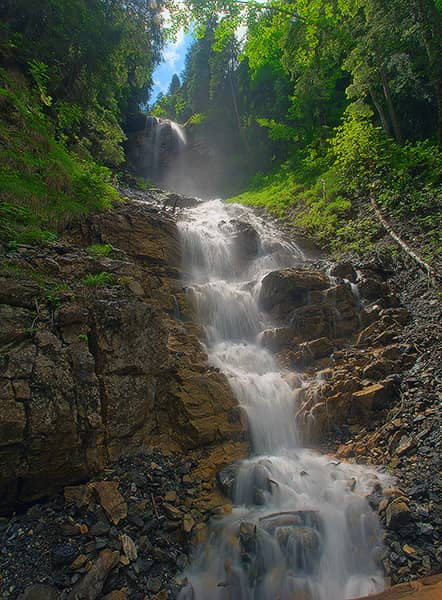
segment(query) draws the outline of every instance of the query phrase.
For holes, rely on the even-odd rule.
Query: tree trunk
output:
[[[394,133],[395,138],[398,144],[403,145],[403,137],[401,128],[393,102],[390,89],[390,86],[383,67],[380,67],[379,71],[380,73],[383,90],[387,105],[388,110]]]
[[[392,136],[391,128],[384,110],[384,108],[381,103],[377,100],[376,95],[372,87],[370,85],[369,90],[369,94],[379,116],[382,127],[387,135],[388,136]]]

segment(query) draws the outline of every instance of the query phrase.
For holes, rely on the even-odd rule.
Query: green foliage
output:
[[[104,286],[115,285],[116,281],[114,275],[105,271],[95,274],[87,274],[82,280],[83,284],[88,287],[99,287]]]
[[[125,138],[122,129],[123,119],[128,112],[136,112],[141,101],[145,102],[152,84],[152,72],[159,60],[162,43],[159,14],[160,5],[138,0],[96,0],[92,1],[82,0],[41,0],[38,5],[28,0],[2,0],[2,47],[8,56],[8,63],[29,74],[38,92],[41,103],[50,119],[56,126],[56,137],[60,136],[69,147],[88,160],[93,158],[110,166],[122,164],[124,158],[122,143]]]
[[[187,120],[186,125],[202,125],[207,120],[207,116],[202,113],[195,113]]]
[[[271,213],[277,216],[282,217],[286,215],[288,210],[296,200],[296,196],[302,189],[302,185],[296,183],[292,172],[289,165],[283,165],[280,169],[271,174],[266,174],[259,173],[254,177],[250,186],[249,190],[237,196],[230,198],[228,202],[236,202],[258,207],[264,207]]]
[[[111,244],[100,244],[96,245],[88,246],[87,250],[92,257],[96,258],[100,258],[107,257],[111,256],[113,252],[113,248]]]
[[[62,142],[56,140],[53,127],[48,117],[43,114],[40,100],[26,84],[24,79],[18,75],[7,75],[3,70],[0,74],[0,113],[4,116],[0,124],[0,244],[51,242],[55,239],[58,231],[74,218],[109,207],[119,198],[110,181],[110,171],[90,161],[81,161],[72,153],[68,151]]]

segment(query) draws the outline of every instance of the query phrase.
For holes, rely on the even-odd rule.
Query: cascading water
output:
[[[271,270],[299,264],[304,258],[296,246],[285,241],[276,228],[247,208],[215,200],[202,203],[184,214],[179,224],[184,250],[184,262],[188,275],[188,286],[193,295],[201,321],[207,328],[207,347],[210,363],[225,373],[239,403],[247,413],[253,452],[252,458],[242,461],[236,471],[233,512],[211,524],[209,540],[199,550],[185,576],[189,581],[180,594],[179,599],[216,600],[341,600],[353,598],[383,590],[383,579],[378,560],[381,549],[381,531],[376,517],[364,497],[383,476],[365,467],[334,461],[329,457],[301,447],[302,436],[294,421],[296,394],[271,354],[259,345],[259,332],[271,325],[260,311],[257,300],[262,278]],[[238,237],[233,233],[239,224],[250,224],[259,235],[259,243],[254,243],[249,253],[238,250]]]

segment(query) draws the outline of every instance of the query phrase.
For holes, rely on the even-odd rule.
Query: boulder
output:
[[[322,337],[317,339],[307,342],[300,344],[299,348],[302,353],[303,359],[306,363],[328,356],[333,352],[334,346],[328,337]]]
[[[259,235],[250,223],[245,222],[238,220],[231,220],[228,225],[229,229],[231,232],[232,239],[237,257],[241,260],[249,260],[254,258],[258,255],[260,248],[260,240]]]
[[[308,341],[328,336],[331,336],[333,328],[332,314],[322,306],[316,305],[312,305],[299,308],[294,311],[292,315],[292,325],[296,332],[297,337],[304,341]]]
[[[364,300],[372,301],[386,298],[390,295],[391,291],[388,285],[378,279],[372,278],[364,278],[358,285],[358,289],[360,297]]]
[[[305,305],[307,303],[309,292],[316,290],[325,290],[329,285],[329,278],[324,274],[318,271],[309,271],[290,268],[271,272],[263,280],[259,300],[261,306],[265,311],[269,312],[281,321],[286,321],[295,308]]]
[[[272,352],[276,353],[284,349],[290,348],[299,344],[301,340],[297,337],[295,329],[290,327],[278,327],[263,331],[260,337],[260,344]]]
[[[412,519],[410,510],[407,499],[401,496],[396,498],[387,506],[386,513],[386,524],[389,529],[400,530],[404,526],[409,524]]]
[[[351,416],[357,419],[362,418],[366,418],[374,411],[376,411],[386,407],[390,404],[394,397],[394,384],[389,379],[381,382],[373,384],[353,393],[351,400]]]
[[[13,276],[7,277],[0,276],[0,304],[5,304],[16,307],[31,308],[35,308],[35,303],[40,292],[40,288],[38,284],[32,280],[25,277],[21,280],[14,277]]]
[[[330,276],[336,278],[345,279],[353,283],[357,282],[357,274],[355,269],[351,262],[347,261],[343,262],[340,262],[333,265],[330,270]]]
[[[110,572],[118,563],[120,556],[119,552],[114,552],[108,549],[103,549],[98,558],[88,573],[76,584],[68,595],[66,600],[95,600],[100,594],[103,588],[105,582]]]

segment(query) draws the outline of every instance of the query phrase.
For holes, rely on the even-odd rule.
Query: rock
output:
[[[239,469],[240,465],[237,463],[233,463],[226,466],[222,469],[218,471],[216,475],[218,484],[221,490],[225,496],[231,500],[233,500],[233,497],[235,488],[235,484]]]
[[[300,344],[299,349],[302,354],[303,361],[308,364],[308,363],[323,357],[329,356],[332,352],[334,347],[332,342],[326,337],[322,337],[311,341]]]
[[[123,519],[127,517],[127,505],[122,496],[118,490],[119,482],[115,481],[110,482],[106,481],[99,482],[95,482],[87,485],[97,494],[99,502],[112,522],[116,525]]]
[[[386,376],[394,372],[394,364],[390,361],[382,358],[372,362],[364,368],[363,373],[364,378],[377,380],[381,379],[385,379]]]
[[[70,566],[72,570],[77,570],[83,567],[88,560],[88,558],[85,554],[81,554],[77,556],[77,557],[72,563]]]
[[[51,551],[51,558],[53,563],[55,567],[59,567],[65,565],[69,565],[75,560],[78,555],[78,551],[74,545],[67,543],[62,543],[54,546]]]
[[[331,321],[333,337],[343,337],[351,335],[360,328],[360,323],[358,313],[357,301],[349,284],[340,284],[322,292],[323,300],[329,307],[328,317]]]
[[[345,262],[336,263],[330,270],[330,276],[338,278],[345,279],[353,283],[355,283],[357,279],[357,274],[355,269],[351,262]]]
[[[164,497],[166,502],[171,502],[173,503],[177,501],[177,495],[176,491],[172,490],[168,491],[167,491]]]
[[[311,305],[296,309],[292,315],[292,323],[298,337],[303,341],[308,341],[331,335],[333,330],[333,322],[332,315],[323,306],[315,305]]]
[[[128,589],[126,588],[122,588],[122,589],[113,591],[103,597],[103,600],[127,600],[128,596]]]
[[[286,557],[288,563],[295,571],[310,572],[314,571],[320,560],[322,545],[321,537],[316,530],[308,527],[279,527],[276,533],[277,540],[282,550]]]
[[[170,504],[166,502],[163,503],[163,508],[168,517],[172,519],[173,520],[178,520],[182,518],[182,512],[177,508]]]
[[[403,456],[404,455],[411,449],[415,446],[415,442],[412,437],[408,436],[402,436],[402,437],[399,442],[399,444],[395,451],[395,454],[399,456]]]
[[[25,589],[23,593],[18,596],[18,600],[59,600],[59,594],[57,590],[53,587],[49,585],[45,584],[33,584]]]
[[[360,417],[365,418],[369,416],[373,411],[377,411],[388,406],[391,402],[394,396],[394,387],[393,382],[387,380],[379,383],[373,384],[353,393],[351,399],[351,413],[353,417],[358,418]]]
[[[260,240],[259,235],[252,225],[246,222],[236,220],[232,220],[228,222],[228,227],[232,234],[232,238],[237,255],[240,260],[242,259],[249,260],[254,258],[258,255],[260,247]]]
[[[296,336],[296,330],[290,327],[281,327],[264,330],[260,336],[260,344],[272,352],[278,352],[283,349],[292,347],[298,345],[302,340]]]
[[[89,572],[76,584],[68,595],[66,600],[95,600],[100,594],[104,584],[111,570],[115,567],[119,560],[120,556],[118,552],[113,552],[105,548],[101,553]]]
[[[133,562],[137,560],[138,556],[137,550],[134,542],[130,536],[126,534],[122,534],[121,537],[123,552],[130,562]]]
[[[161,590],[162,586],[162,582],[160,578],[158,577],[152,577],[148,579],[147,584],[147,590],[154,593],[158,593]]]
[[[90,486],[84,485],[79,485],[77,486],[66,486],[64,489],[64,497],[66,502],[70,504],[74,504],[78,508],[82,508],[87,506],[90,502],[92,498],[92,491]]]
[[[190,533],[192,530],[195,524],[195,522],[193,518],[190,514],[186,514],[183,518],[183,529],[185,533]]]
[[[358,600],[439,600],[442,596],[442,575],[439,574],[422,579],[400,584],[386,590],[380,593],[361,598]]]
[[[388,506],[386,510],[386,524],[389,529],[400,530],[403,526],[408,524],[411,520],[411,513],[408,504],[404,498],[400,497],[393,500]]]
[[[0,276],[0,304],[11,305],[9,306],[28,308],[35,308],[35,303],[37,300],[40,293],[40,287],[36,282],[26,278],[19,280],[13,277],[6,277]]]
[[[358,290],[361,298],[365,300],[377,300],[388,297],[390,293],[389,286],[385,283],[376,279],[372,278],[365,278],[362,282],[358,284]]]
[[[309,292],[313,290],[321,290],[326,289],[329,285],[329,280],[327,276],[317,271],[308,271],[292,269],[283,269],[285,270],[274,271],[263,278],[259,299],[260,304],[263,309],[271,313],[280,320],[286,320],[288,315],[296,308],[304,305],[307,301]]]

